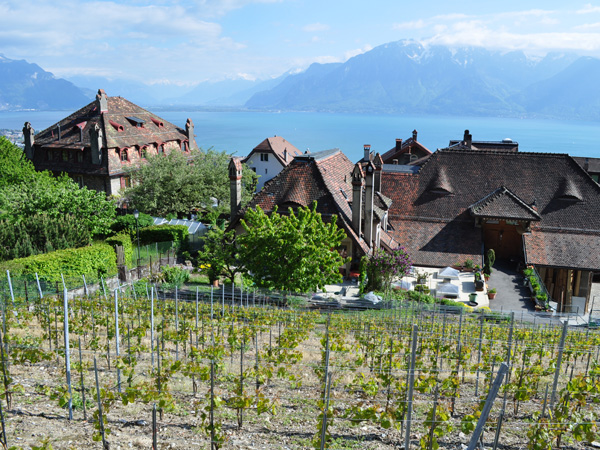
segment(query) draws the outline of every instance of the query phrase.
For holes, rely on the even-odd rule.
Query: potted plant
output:
[[[474,279],[475,287],[476,291],[483,291],[484,289],[484,281],[481,272],[477,271],[474,275]]]
[[[473,271],[475,265],[472,259],[466,259],[463,264],[463,270],[467,272],[472,271]]]
[[[491,300],[495,298],[497,292],[496,288],[492,288],[488,290],[488,298]]]

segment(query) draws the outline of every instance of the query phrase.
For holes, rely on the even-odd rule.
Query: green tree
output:
[[[0,136],[0,189],[10,185],[29,181],[36,176],[36,172],[34,166],[25,156],[23,150],[14,145],[4,136]]]
[[[211,284],[221,276],[225,276],[233,282],[238,269],[237,267],[239,263],[235,241],[235,230],[226,231],[213,222],[203,239],[203,248],[198,252],[197,263],[198,267],[203,267],[202,271],[208,275]]]
[[[210,149],[206,151],[193,151],[190,156],[177,151],[166,155],[159,155],[149,158],[147,164],[130,170],[134,186],[126,190],[125,195],[131,207],[152,215],[164,217],[170,214],[174,214],[180,217],[186,216],[192,212],[211,210],[215,202],[220,213],[229,210],[229,188],[228,167],[230,155]],[[256,175],[251,169],[243,170],[243,183],[242,201],[246,202],[252,197],[256,181]]]
[[[343,279],[338,269],[347,262],[336,249],[346,236],[343,229],[338,228],[336,223],[337,217],[333,215],[330,223],[324,223],[320,214],[316,212],[316,202],[310,207],[301,207],[295,213],[291,208],[288,215],[279,214],[276,209],[271,215],[267,215],[258,206],[256,210],[249,209],[241,222],[246,232],[237,238],[241,261],[245,270],[258,286],[288,292],[309,292],[323,289],[326,284],[339,282]]]
[[[57,219],[69,215],[78,219],[89,231],[92,236],[108,233],[115,216],[115,206],[111,201],[107,200],[104,194],[85,188],[81,188],[65,174],[55,178],[49,172],[39,172],[27,182],[23,182],[6,186],[0,190],[0,220],[6,220],[16,225],[26,218],[42,213],[51,219]]]
[[[393,280],[401,278],[408,272],[411,266],[410,258],[403,247],[399,247],[390,251],[386,251],[382,249],[376,249],[367,259],[366,267],[367,281],[366,291],[379,290],[388,291]]]

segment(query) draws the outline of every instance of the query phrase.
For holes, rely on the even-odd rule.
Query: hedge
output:
[[[129,235],[126,232],[117,234],[106,239],[105,242],[110,245],[114,249],[114,245],[119,245],[123,246],[125,262],[126,265],[130,265],[133,260],[133,248],[132,241]]]
[[[160,225],[147,227],[140,229],[140,240],[142,245],[158,242],[172,241],[178,244],[186,245],[188,241],[189,231],[187,227],[183,225],[168,225]]]
[[[5,273],[8,269],[13,276],[37,274],[40,278],[52,282],[61,281],[61,273],[66,277],[75,277],[83,275],[95,277],[116,274],[116,253],[110,244],[102,242],[85,247],[57,251],[13,260],[0,263],[0,270]]]

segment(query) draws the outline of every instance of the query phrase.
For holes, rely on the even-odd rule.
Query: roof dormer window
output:
[[[135,116],[129,116],[125,118],[131,123],[131,124],[137,128],[143,128],[145,121]]]

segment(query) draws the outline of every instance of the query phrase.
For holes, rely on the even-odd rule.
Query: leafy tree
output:
[[[148,159],[148,163],[139,168],[131,168],[133,186],[125,191],[125,195],[131,207],[153,215],[164,217],[171,213],[181,217],[196,211],[210,210],[215,202],[220,213],[228,210],[230,197],[228,171],[230,155],[210,149],[206,151],[193,151],[190,156],[177,151],[166,155],[157,155]],[[249,169],[243,171],[242,183],[245,188],[242,193],[242,201],[246,202],[251,198],[256,182],[256,174]]]
[[[245,218],[241,222],[246,232],[237,237],[241,261],[246,271],[258,286],[289,292],[308,292],[323,289],[326,284],[340,282],[342,277],[338,269],[347,262],[336,249],[346,236],[343,230],[338,228],[336,223],[337,217],[333,216],[330,223],[324,223],[320,214],[316,212],[316,201],[310,208],[306,207],[299,208],[295,213],[291,208],[288,215],[279,214],[276,209],[269,217],[261,208],[247,210]]]
[[[99,235],[108,233],[115,216],[115,206],[111,201],[107,200],[104,194],[85,188],[81,188],[65,174],[55,178],[49,172],[38,172],[31,180],[6,186],[0,190],[0,220],[7,220],[16,225],[26,218],[39,214],[43,214],[52,219],[57,219],[66,215],[70,215],[76,218],[88,229],[91,235]]]
[[[8,140],[5,136],[0,136],[0,189],[10,185],[28,181],[35,177],[36,173],[34,166],[25,156],[23,151]]]
[[[203,239],[203,247],[198,253],[197,262],[198,266],[204,266],[203,271],[208,275],[210,283],[218,280],[220,276],[225,276],[233,282],[236,274],[238,270],[237,267],[239,263],[235,243],[235,230],[230,230],[226,232],[223,228],[213,223]]]

